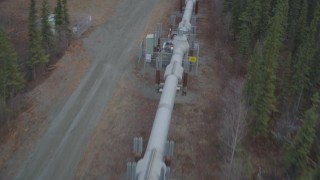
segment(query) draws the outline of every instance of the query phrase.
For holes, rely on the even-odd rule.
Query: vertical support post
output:
[[[156,72],[156,84],[159,85],[160,85],[160,69],[157,69]]]
[[[175,142],[171,140],[166,142],[165,152],[164,161],[166,165],[166,166],[170,166],[171,164],[172,159],[173,155],[174,143]]]
[[[163,167],[162,169],[161,167],[160,180],[170,180],[170,170],[171,172],[170,167],[167,167],[165,168]]]
[[[136,162],[140,160],[142,156],[143,141],[142,137],[135,137],[133,141],[133,148],[134,158]]]
[[[165,180],[170,180],[170,174],[171,170],[170,167],[167,167],[166,170]]]
[[[198,2],[199,4],[198,0],[195,5],[195,14],[198,14]]]
[[[138,66],[140,64],[140,60],[141,60],[143,54],[143,50],[142,45],[143,42],[141,42],[139,47],[138,56]]]
[[[146,52],[145,48],[146,44],[145,46],[145,40],[143,40],[142,43],[142,55],[141,55],[144,61],[144,69],[146,66]]]
[[[136,165],[138,165],[134,162],[128,162],[127,165],[127,171],[126,176],[127,174],[126,180],[136,180],[136,176],[135,178],[136,174],[135,175],[136,171]]]
[[[197,42],[196,46],[197,54],[196,70],[195,74],[196,73],[197,76],[198,72],[199,58],[199,47],[200,49],[199,45],[200,46]]]
[[[158,38],[157,47],[160,48],[160,37]]]
[[[161,87],[160,83],[161,81],[160,77],[161,79],[160,74],[160,69],[162,68],[157,68],[156,71],[156,87],[155,85],[156,89],[155,88],[156,92],[160,92]]]
[[[194,51],[195,50],[191,49],[189,51],[189,56],[194,56]],[[190,63],[189,68],[189,72],[193,71],[192,70],[192,67],[194,63],[192,62],[188,62]]]
[[[187,87],[188,77],[188,73],[186,72],[184,72],[183,77],[183,85],[182,94],[183,96],[187,94]]]

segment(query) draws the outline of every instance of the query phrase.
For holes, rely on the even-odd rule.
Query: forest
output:
[[[320,179],[320,53],[320,0],[223,0],[222,20],[229,23],[232,39],[239,53],[236,64],[244,64],[245,81],[243,85],[236,82],[230,82],[230,86],[226,91],[237,92],[224,98],[225,108],[225,117],[222,130],[219,137],[225,146],[221,150],[227,155],[222,179],[255,179],[259,177],[263,179]],[[37,5],[35,0],[30,0],[30,4],[28,17],[27,56],[18,61],[17,53],[1,23],[0,26],[0,127],[15,115],[13,100],[17,94],[23,92],[29,82],[39,77],[41,73],[63,53],[71,42],[72,36],[67,5],[67,0],[57,0],[54,12],[55,27],[53,28],[49,21],[50,13],[48,9],[47,0],[43,0],[41,5]],[[257,169],[256,156],[263,160],[256,173],[251,169]],[[252,178],[252,173],[257,175]]]
[[[0,122],[2,126],[18,112],[15,106],[18,106],[13,100],[16,95],[26,89],[26,85],[31,81],[37,78],[37,74],[45,71],[50,63],[52,63],[61,56],[71,42],[72,34],[70,26],[70,21],[67,6],[67,0],[57,0],[55,9],[54,10],[54,25],[50,24],[49,20],[50,14],[47,0],[43,0],[41,5],[37,5],[35,0],[29,0],[29,9],[27,29],[27,44],[25,44],[27,51],[27,56],[20,55],[20,61],[18,61],[18,55],[9,38],[8,34],[6,34],[5,29],[6,24],[1,21],[0,28],[0,108]],[[39,9],[36,7],[42,7]]]
[[[250,156],[246,150],[252,148],[263,151],[263,157],[266,162],[264,167],[260,168],[258,174],[263,179],[320,179],[320,110],[319,106],[320,100],[319,94],[320,90],[320,1],[315,0],[224,0],[222,14],[225,18],[229,17],[233,39],[236,43],[242,63],[247,64],[245,79],[241,100],[246,107],[245,116],[241,122],[247,124],[247,130],[241,143],[241,150],[233,152],[227,171],[226,179],[233,179],[239,175],[238,169],[232,162],[235,156],[239,164],[248,164]],[[248,172],[240,176],[249,178]],[[232,128],[238,129],[239,125]],[[244,112],[243,108],[238,112]]]

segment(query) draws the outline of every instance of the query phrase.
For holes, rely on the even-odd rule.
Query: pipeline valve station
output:
[[[196,17],[198,10],[198,2],[194,5],[192,15],[191,13],[190,21],[182,21],[184,11],[186,6],[185,0],[181,0],[180,7],[180,11],[175,12],[170,15],[168,31],[167,29],[164,32],[162,23],[157,23],[155,27],[154,32],[146,35],[145,39],[141,42],[138,55],[138,63],[143,62],[143,67],[145,68],[150,67],[155,68],[156,74],[156,89],[158,92],[162,92],[164,83],[164,78],[161,78],[164,76],[166,67],[170,64],[172,56],[174,55],[173,48],[174,50],[174,38],[179,34],[184,34],[187,38],[189,46],[189,50],[184,56],[182,62],[182,66],[184,70],[182,81],[178,86],[178,90],[182,90],[182,95],[186,95],[187,92],[188,74],[191,73],[196,75],[198,73],[199,57],[199,43],[196,42],[197,27],[196,24]],[[178,28],[183,26],[186,28]]]
[[[127,163],[126,180],[170,180],[170,167],[173,154],[174,142],[167,139],[176,94],[178,90],[182,90],[182,95],[186,95],[187,91],[188,73],[197,74],[199,61],[199,43],[196,42],[196,16],[198,12],[198,2],[195,0],[181,0],[180,7],[180,11],[170,15],[170,27],[167,31],[163,31],[163,26],[158,22],[153,33],[147,34],[140,46],[138,59],[138,63],[143,62],[144,68],[149,67],[155,68],[156,73],[156,84],[157,90],[161,95],[150,136],[148,142],[146,150],[143,152],[143,139],[140,137],[135,137],[133,141],[133,146],[134,162]]]

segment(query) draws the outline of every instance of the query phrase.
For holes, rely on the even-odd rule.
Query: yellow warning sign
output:
[[[189,56],[189,62],[194,63],[196,63],[197,59],[195,56]]]

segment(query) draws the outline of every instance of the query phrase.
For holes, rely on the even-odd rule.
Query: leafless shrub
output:
[[[275,129],[273,133],[272,131],[273,137],[274,139],[281,143],[285,142],[288,143],[292,137],[297,131],[299,126],[299,118],[291,113],[287,112],[288,113],[283,113],[282,115],[276,123]]]

